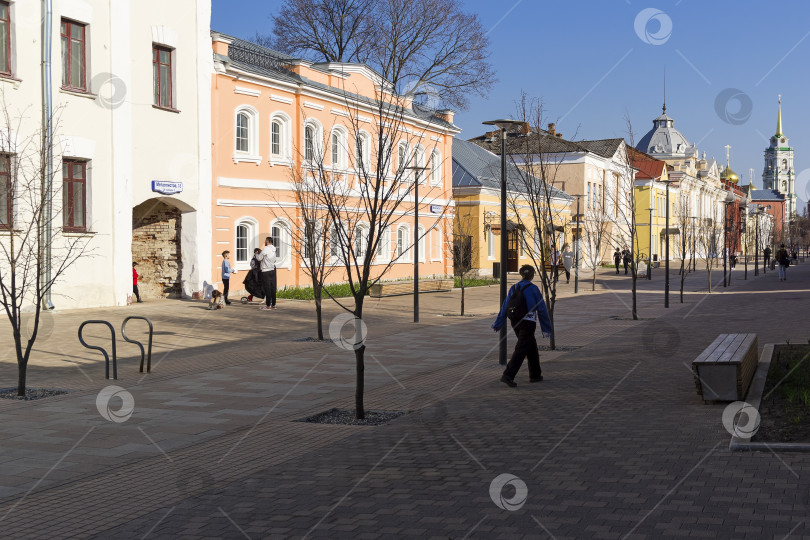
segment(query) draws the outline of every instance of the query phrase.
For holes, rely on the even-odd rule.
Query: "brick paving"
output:
[[[115,309],[58,313],[48,337],[39,344],[30,384],[68,388],[72,393],[34,402],[0,401],[0,529],[5,537],[58,538],[380,538],[654,538],[676,536],[731,538],[810,538],[810,455],[783,453],[730,453],[721,418],[724,405],[705,405],[695,393],[689,362],[721,332],[756,331],[762,344],[810,338],[810,325],[804,315],[810,281],[810,265],[799,265],[783,284],[771,273],[744,282],[739,268],[729,289],[705,296],[706,274],[688,276],[686,304],[679,304],[674,290],[669,311],[662,308],[662,269],[652,282],[640,282],[640,321],[618,320],[629,316],[628,280],[605,271],[595,292],[584,282],[576,298],[570,285],[561,284],[556,316],[558,344],[582,347],[567,353],[542,352],[545,382],[529,385],[524,367],[513,390],[498,382],[497,350],[490,317],[441,317],[457,308],[458,292],[423,295],[421,325],[409,323],[411,296],[369,302],[365,407],[415,411],[380,427],[312,425],[294,421],[334,406],[352,407],[354,378],[353,355],[330,344],[292,341],[311,334],[311,303],[283,302],[278,312],[264,313],[242,305],[218,312],[200,311],[202,303],[169,301]],[[154,320],[157,332],[152,374],[138,374],[135,347],[120,341],[119,381],[104,381],[101,356],[78,345],[75,330],[84,318],[108,318],[118,324],[127,315],[144,313]],[[130,391],[136,408],[126,423],[108,422],[96,411],[95,396],[110,383]],[[513,474],[528,487],[525,505],[513,512],[497,507],[490,495],[490,483],[501,473]],[[497,286],[467,291],[471,313],[489,314],[497,309]],[[0,362],[1,380],[14,381],[14,365],[8,356]],[[501,494],[508,500],[515,490],[507,486]],[[329,306],[326,322],[340,312]]]

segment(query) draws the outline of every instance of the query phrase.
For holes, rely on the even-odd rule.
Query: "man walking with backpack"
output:
[[[500,380],[512,388],[517,386],[514,380],[525,358],[528,358],[530,382],[539,382],[543,380],[539,359],[539,354],[535,334],[536,325],[539,319],[543,337],[550,337],[553,331],[549,315],[541,293],[538,287],[532,283],[536,270],[530,265],[525,265],[520,268],[519,272],[523,279],[511,288],[492,327],[497,333],[508,318],[517,337],[517,342],[512,356]]]
[[[786,268],[790,266],[790,261],[789,256],[784,244],[781,244],[780,248],[776,254],[775,259],[779,266],[779,275],[780,281],[786,281]]]

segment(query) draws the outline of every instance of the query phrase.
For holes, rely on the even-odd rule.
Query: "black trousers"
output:
[[[615,262],[616,272],[617,274],[621,273],[619,271],[620,266],[620,262]]]
[[[569,281],[570,281],[570,275],[571,273],[569,269],[565,269],[566,280]]]
[[[229,290],[229,279],[222,279],[223,283],[223,295],[224,301],[227,305],[229,302],[228,298]]]
[[[138,286],[139,285],[135,284],[133,286],[133,292],[136,298],[137,302],[141,302],[140,296],[139,295]]]
[[[512,327],[518,339],[513,354],[503,374],[510,379],[514,379],[523,363],[524,359],[528,357],[529,375],[532,380],[541,377],[541,369],[539,361],[539,353],[537,343],[535,336],[536,322],[524,320]]]
[[[625,275],[629,274],[628,273],[629,261],[626,261],[622,264],[624,265]]]
[[[265,294],[265,300],[266,306],[275,306],[276,302],[276,291],[277,287],[276,280],[276,273],[275,269],[270,271],[262,271],[261,275],[263,287]]]

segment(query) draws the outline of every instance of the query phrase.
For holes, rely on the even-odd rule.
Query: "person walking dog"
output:
[[[492,327],[498,333],[508,318],[517,337],[517,341],[513,354],[504,371],[500,381],[511,387],[517,386],[514,380],[525,358],[528,358],[530,382],[539,382],[543,380],[539,358],[538,348],[535,333],[537,323],[539,319],[543,337],[550,337],[553,332],[551,321],[541,293],[538,287],[532,283],[536,270],[530,265],[525,265],[520,268],[519,272],[523,279],[519,282],[512,286]]]

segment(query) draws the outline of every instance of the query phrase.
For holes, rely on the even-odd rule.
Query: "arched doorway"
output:
[[[132,257],[134,262],[138,263],[137,269],[139,276],[139,293],[142,298],[178,298],[182,296],[182,276],[183,266],[181,248],[182,215],[180,209],[156,198],[146,201],[134,207],[132,217]]]

